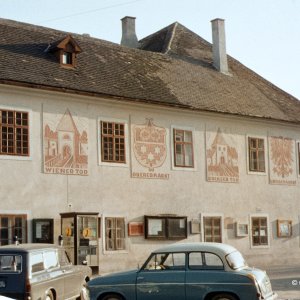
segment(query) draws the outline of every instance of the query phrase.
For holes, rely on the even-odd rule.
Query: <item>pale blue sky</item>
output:
[[[242,63],[285,91],[300,99],[300,0],[163,0],[53,0],[49,1],[37,0],[0,0],[0,17],[76,33],[88,33],[94,37],[118,43],[121,39],[121,18],[128,16],[136,17],[136,32],[139,39],[157,31],[177,21],[207,40],[211,43],[211,20],[215,18],[225,18],[227,52]]]

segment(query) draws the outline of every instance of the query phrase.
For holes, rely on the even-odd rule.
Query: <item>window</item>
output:
[[[10,155],[25,156],[29,156],[29,113],[25,112],[9,110],[0,110],[0,155]]]
[[[183,239],[187,237],[187,217],[171,216],[145,216],[145,238],[150,239]]]
[[[62,64],[65,65],[73,65],[73,53],[67,52],[62,52]]]
[[[185,253],[157,253],[159,254],[154,254],[147,263],[144,268],[144,270],[184,270],[185,268],[185,260],[186,256]]]
[[[21,272],[22,268],[22,259],[21,255],[0,255],[0,275],[1,273],[14,272]]]
[[[203,218],[204,228],[204,241],[207,242],[217,242],[221,243],[222,241],[221,217],[209,217],[207,216]]]
[[[102,162],[125,163],[126,163],[125,144],[125,124],[111,122],[101,121],[101,154]]]
[[[241,253],[237,251],[234,251],[226,256],[226,259],[229,265],[232,269],[236,269],[240,268],[248,266],[247,265],[247,264]]]
[[[64,249],[60,249],[62,250],[59,250],[58,254],[59,258],[59,262],[60,266],[65,266],[70,265],[70,261],[66,252]]]
[[[109,218],[105,218],[105,234],[106,250],[109,251],[125,250],[125,222],[124,218],[119,218],[107,217]]]
[[[250,137],[248,138],[249,156],[249,171],[258,172],[265,172],[265,154],[264,143],[264,139],[260,138],[256,138]]]
[[[58,266],[58,261],[57,252],[55,251],[45,251],[43,255],[44,257],[44,261],[45,269],[49,269],[54,268]]]
[[[252,232],[252,245],[255,246],[267,246],[268,244],[268,224],[267,217],[253,217],[251,218]]]
[[[192,168],[194,165],[193,150],[193,146],[192,131],[187,130],[173,129],[174,139],[174,163],[175,167],[188,167]]]
[[[192,269],[222,269],[224,268],[223,263],[219,256],[213,253],[205,252],[193,252],[189,254],[189,268]]]
[[[46,49],[46,52],[53,52],[58,58],[62,67],[70,68],[71,69],[76,67],[77,59],[77,55],[82,52],[82,50],[79,45],[71,35],[67,35],[67,36],[62,39],[63,40],[57,41],[55,42]]]
[[[0,245],[4,245],[13,244],[15,241],[15,237],[17,237],[18,241],[24,244],[27,240],[26,219],[26,215],[0,215]]]
[[[40,272],[44,270],[45,270],[44,263],[43,253],[41,252],[36,252],[34,253],[30,253],[29,261],[30,265],[31,269],[30,267],[32,273]]]

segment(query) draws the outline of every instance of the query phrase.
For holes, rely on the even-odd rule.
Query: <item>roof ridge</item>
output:
[[[75,32],[61,30],[53,28],[40,25],[37,25],[29,23],[14,20],[2,18],[0,18],[0,25],[13,27],[14,28],[20,28],[26,30],[32,31],[33,30],[36,32],[46,34],[44,33],[51,34],[51,33],[62,36],[57,40],[63,40],[65,36],[70,35],[74,38],[77,39],[77,38],[82,39],[89,40],[94,42],[98,42],[110,44],[120,46],[120,44],[106,40],[97,37],[91,36],[86,36],[84,33],[82,34]]]
[[[166,48],[167,48],[165,52],[165,54],[169,54],[167,53],[171,50],[171,46],[176,32],[177,27],[179,23],[177,22],[173,23],[174,25],[172,26],[171,37],[170,37]]]

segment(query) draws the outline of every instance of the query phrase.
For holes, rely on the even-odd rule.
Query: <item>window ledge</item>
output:
[[[128,250],[103,250],[103,254],[107,255],[111,255],[112,253],[112,255],[117,254],[127,254],[129,253]]]
[[[172,170],[175,171],[182,171],[193,172],[197,171],[196,167],[195,166],[193,167],[182,167],[172,166]]]
[[[266,171],[264,172],[252,171],[248,170],[247,174],[248,172],[248,175],[256,175],[263,176],[267,176],[267,172]]]
[[[32,161],[32,157],[30,156],[25,156],[9,155],[0,155],[0,161],[1,159],[6,160],[13,160],[28,161]]]

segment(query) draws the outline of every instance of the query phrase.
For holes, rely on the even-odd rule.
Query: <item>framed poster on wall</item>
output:
[[[292,236],[292,221],[290,220],[277,220],[277,236],[280,237],[288,237]]]
[[[32,239],[33,243],[50,243],[50,244],[54,243],[53,234],[53,219],[33,219],[32,223],[33,227],[32,231],[33,235]]]

